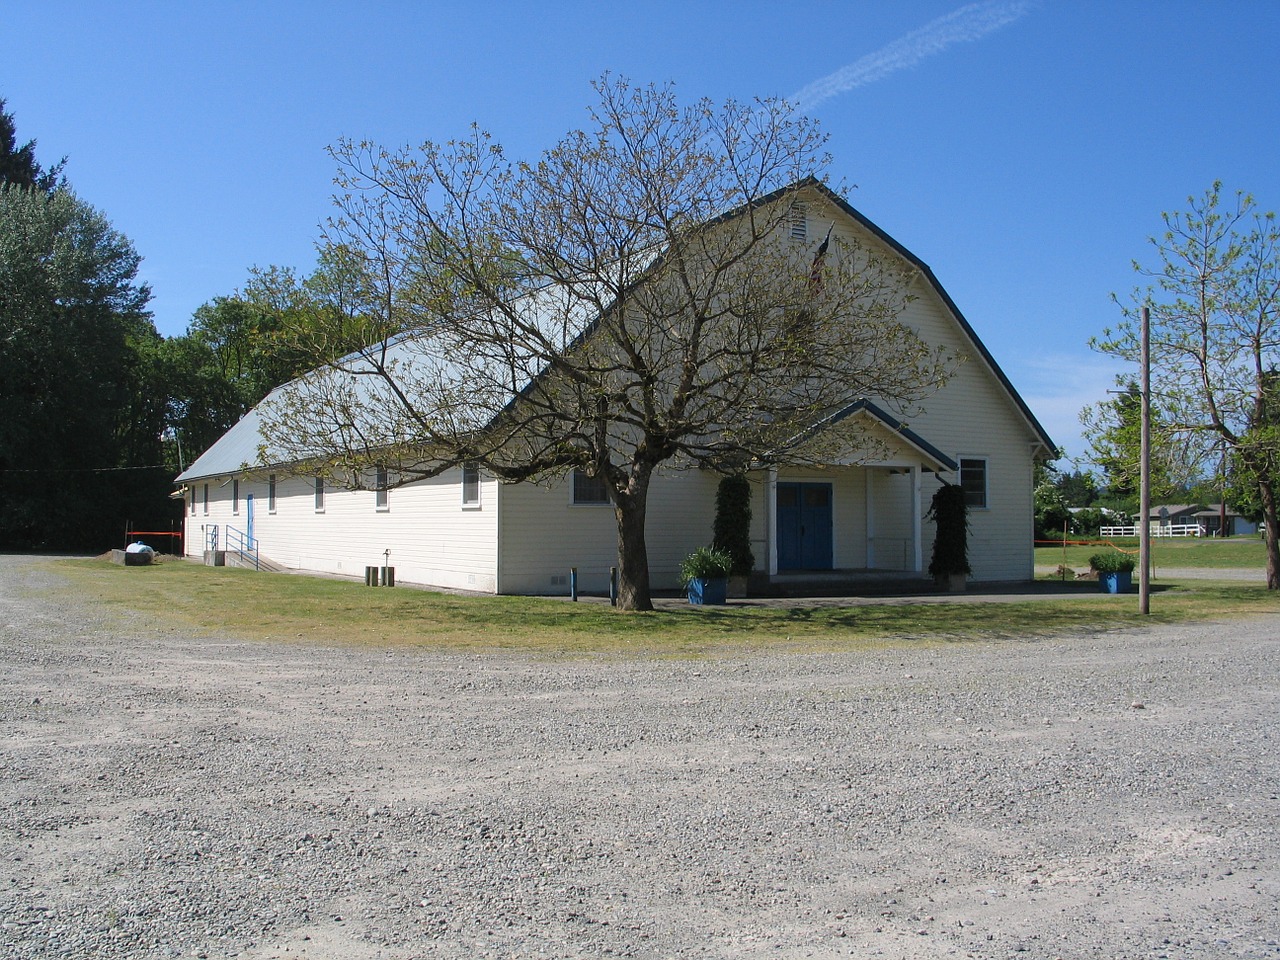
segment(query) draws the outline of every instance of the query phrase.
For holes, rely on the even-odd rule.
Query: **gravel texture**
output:
[[[1280,958],[1280,632],[1272,619],[1030,641],[886,644],[867,653],[674,661],[534,659],[260,643],[186,634],[95,608],[31,558],[0,556],[0,957],[41,958],[783,957]]]

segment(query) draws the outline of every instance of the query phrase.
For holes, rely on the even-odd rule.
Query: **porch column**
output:
[[[910,467],[913,507],[912,514],[913,566],[914,573],[923,573],[922,528],[922,474],[921,467],[917,464]]]
[[[764,489],[765,503],[765,530],[767,561],[767,570],[770,577],[774,576],[778,573],[776,503],[776,489],[778,473],[776,467],[769,467],[766,472],[766,480]]]

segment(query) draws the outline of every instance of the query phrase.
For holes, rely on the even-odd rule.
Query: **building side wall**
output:
[[[962,458],[984,459],[987,464],[987,506],[969,509],[969,555],[975,581],[1030,580],[1034,575],[1033,531],[1033,447],[1037,439],[1007,393],[976,352],[964,342],[961,330],[933,291],[920,282],[916,298],[903,316],[929,343],[946,345],[966,357],[950,381],[924,403],[924,411],[905,418],[916,432],[958,462]],[[926,510],[941,480],[926,474],[922,503]],[[924,563],[927,568],[934,532],[933,524],[926,523],[923,534]],[[958,483],[956,474],[945,474],[942,479]]]
[[[607,592],[611,567],[617,567],[617,528],[612,505],[573,505],[571,486],[567,479],[549,484],[517,484],[504,486],[501,531],[501,591],[516,594],[561,595],[569,593],[568,579],[570,568],[577,567],[579,589],[585,593]],[[663,470],[656,473],[651,482],[645,535],[653,590],[679,589],[679,563],[693,548],[711,544],[717,476],[699,470]]]
[[[462,506],[460,470],[452,470],[439,477],[388,490],[388,509],[377,510],[375,491],[326,488],[323,512],[316,511],[313,478],[277,476],[275,513],[268,510],[268,482],[265,477],[239,478],[240,512],[234,512],[230,477],[210,481],[210,511],[205,515],[202,500],[204,480],[193,484],[197,494],[196,514],[192,517],[188,498],[187,553],[193,556],[202,555],[208,526],[217,524],[223,546],[228,525],[244,531],[247,519],[245,497],[252,492],[255,499],[255,533],[262,556],[286,568],[363,578],[365,566],[381,566],[390,561],[400,582],[488,592],[496,590],[498,490],[496,481],[482,480],[480,504],[475,508]]]
[[[950,457],[986,459],[988,467],[987,506],[970,510],[969,552],[974,581],[1030,580],[1034,574],[1033,450],[1039,439],[994,372],[985,363],[941,297],[923,277],[917,278],[911,291],[914,297],[900,318],[932,346],[945,346],[966,359],[948,383],[921,403],[922,410],[904,410],[886,398],[868,397]],[[823,201],[815,202],[810,221],[835,223],[835,236],[855,239],[890,257],[899,255],[868,231]],[[942,476],[925,475],[922,493],[922,510],[926,510],[941,479],[957,482],[955,473]],[[933,525],[926,523],[922,532],[924,565],[927,569],[934,533]],[[875,529],[878,536],[886,535],[878,513]]]

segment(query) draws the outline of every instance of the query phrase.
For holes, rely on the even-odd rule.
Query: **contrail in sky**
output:
[[[829,75],[810,84],[787,99],[807,113],[827,99],[883,78],[894,72],[910,67],[956,43],[976,40],[1022,17],[1032,8],[1032,0],[984,0],[968,4],[917,29]]]

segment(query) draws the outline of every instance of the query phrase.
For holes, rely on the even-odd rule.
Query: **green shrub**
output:
[[[750,544],[751,508],[751,486],[744,474],[736,474],[721,478],[716,495],[716,511],[713,527],[713,548],[727,552],[732,558],[731,574],[737,576],[749,576],[754,568],[755,560]]]
[[[1099,573],[1133,572],[1138,560],[1132,555],[1116,551],[1093,554],[1089,559],[1090,567]]]
[[[1099,533],[1101,527],[1109,523],[1107,515],[1100,509],[1093,507],[1089,507],[1072,514],[1070,523],[1072,532],[1078,535],[1096,537]]]
[[[929,567],[930,575],[937,577],[972,573],[967,557],[967,535],[968,531],[967,508],[964,491],[959,485],[945,484],[934,493],[926,519],[936,523],[932,557]]]
[[[709,547],[699,547],[681,562],[680,571],[681,581],[686,585],[693,580],[721,579],[728,577],[734,561],[729,552]]]

